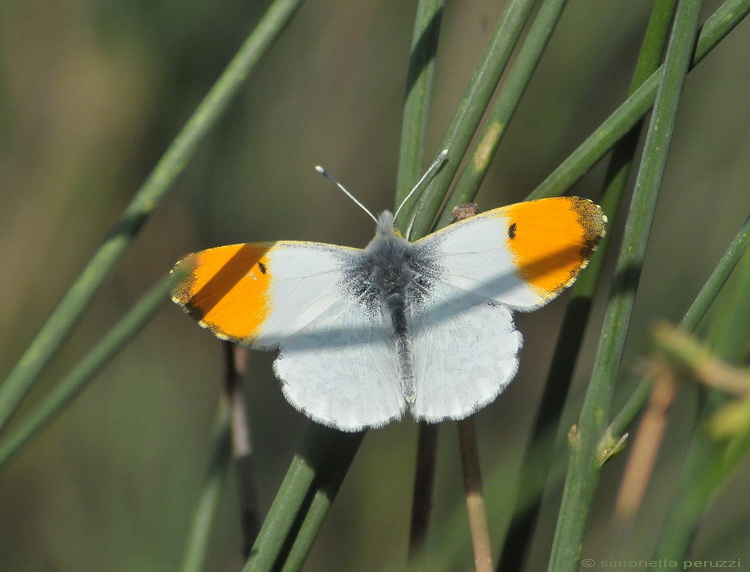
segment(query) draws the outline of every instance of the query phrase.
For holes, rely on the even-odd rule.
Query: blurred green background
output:
[[[0,375],[9,370],[267,6],[267,2],[192,2],[101,0],[4,1],[0,5],[0,246],[2,293]],[[256,240],[299,239],[364,247],[374,233],[370,219],[312,169],[321,163],[373,211],[391,207],[415,2],[310,0],[249,78],[247,85],[105,286],[69,343],[27,401],[36,403],[136,300],[184,254],[211,246]],[[207,461],[222,373],[222,345],[167,302],[162,312],[51,427],[0,475],[0,570],[173,570],[179,564],[193,506]],[[750,33],[745,21],[689,76],[643,278],[623,375],[625,385],[638,375],[638,360],[648,348],[646,329],[655,319],[679,320],[750,209]],[[482,210],[520,201],[624,99],[651,3],[571,0],[478,197]],[[309,570],[370,570],[402,565],[407,547],[416,425],[409,420],[368,433],[307,565]],[[486,478],[500,468],[508,496],[537,404],[564,304],[561,300],[542,311],[517,318],[525,339],[519,376],[501,398],[478,415],[479,446]],[[605,469],[584,555],[599,559],[648,558],[654,529],[662,522],[684,449],[695,396],[685,388],[673,408],[665,445],[636,527],[621,530],[611,521],[612,505],[625,457],[617,458]],[[261,508],[268,508],[308,421],[285,403],[271,370],[273,355],[253,353],[247,393],[256,457]],[[501,1],[448,2],[443,21],[428,151],[433,151],[502,9]],[[750,559],[748,481],[750,465],[745,462],[715,502],[696,540],[696,550],[707,558]],[[205,569],[238,570],[242,562],[235,485],[227,482]],[[442,426],[434,523],[440,523],[462,506],[455,424]],[[528,570],[544,567],[557,512],[559,487],[550,487]],[[601,165],[575,187],[575,194],[596,197],[603,175]],[[582,367],[574,391],[580,398],[587,379]],[[574,402],[567,413],[569,427],[578,412]],[[705,15],[720,4],[706,1]],[[468,552],[457,561],[472,566]]]

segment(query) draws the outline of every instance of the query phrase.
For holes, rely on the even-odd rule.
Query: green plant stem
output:
[[[57,385],[50,395],[29,414],[0,446],[0,469],[23,449],[39,431],[54,419],[86,386],[119,351],[145,326],[168,299],[168,294],[185,275],[180,272],[174,272],[157,283],[133,308]]]
[[[309,545],[315,535],[309,536],[310,523],[316,521],[321,522],[338,488],[336,482],[340,483],[365,433],[343,433],[311,422],[298,452],[293,459],[265,520],[244,568],[245,572],[257,572],[278,569],[284,564],[293,545],[297,540],[303,528],[307,530],[306,537],[300,541]],[[344,469],[334,469],[332,473],[328,473],[328,464],[343,463]],[[305,525],[308,515],[311,520]]]
[[[439,227],[449,224],[452,214],[452,209],[456,206],[473,201],[504,134],[527,87],[567,3],[567,0],[545,0],[542,5],[505,80],[498,98],[491,111],[474,150],[456,182],[438,222]]]
[[[173,182],[182,171],[206,135],[225,111],[258,60],[280,33],[301,4],[303,0],[275,0],[271,6],[171,145],[141,188],[68,291],[61,300],[0,388],[0,432],[4,428],[24,397],[31,389],[43,370],[55,356],[65,342],[103,281],[132,243],[138,232],[162,200]]]
[[[748,217],[729,246],[681,321],[679,327],[683,330],[690,332],[695,330],[704,317],[743,255],[750,247],[750,217]],[[612,421],[608,429],[605,439],[611,442],[617,442],[621,437],[638,414],[647,400],[651,389],[651,380],[645,377],[640,382],[618,414]]]
[[[659,68],[621,105],[552,173],[529,195],[528,199],[535,199],[561,195],[588,172],[649,110],[653,105],[663,68]],[[750,12],[750,0],[726,0],[703,25],[695,50],[691,64],[691,70]]]
[[[311,500],[296,534],[283,566],[283,570],[294,571],[302,569],[316,537],[329,511],[363,438],[365,433],[339,434],[338,438],[334,444],[323,464],[320,477],[316,481]]]
[[[444,0],[420,0],[418,5],[410,56],[402,130],[395,199],[395,207],[398,207],[421,176],[427,123],[429,115],[435,72],[435,64],[440,28],[444,7]],[[410,212],[414,197],[411,202],[403,207],[404,212]]]
[[[303,507],[312,487],[316,475],[320,470],[332,437],[333,430],[311,422],[309,425],[299,450],[293,459],[265,520],[244,568],[245,572],[270,570],[274,568],[281,555],[282,550],[296,518]]]
[[[546,434],[559,424],[565,399],[569,390],[591,308],[591,301],[600,278],[606,253],[613,233],[609,231],[604,237],[585,270],[574,284],[561,326],[531,438],[532,443],[544,443]],[[668,38],[677,0],[658,0],[654,4],[628,93],[633,92],[659,67]],[[641,122],[615,145],[606,174],[601,205],[611,222],[619,210],[638,143],[641,127]],[[504,543],[498,570],[521,570],[528,551],[541,507],[541,494],[535,503],[514,517]],[[551,442],[548,453],[537,460],[525,453],[518,482],[520,488],[538,488],[539,474],[546,475],[552,466],[553,450]]]
[[[624,234],[623,243],[617,263],[615,280],[605,315],[600,344],[596,356],[591,379],[577,427],[570,431],[571,456],[548,570],[559,572],[578,570],[586,527],[597,485],[602,460],[599,454],[599,444],[607,428],[613,393],[632,313],[644,257],[660,187],[665,169],[677,112],[697,33],[702,0],[682,0],[678,7],[651,120]]]
[[[210,536],[211,528],[227,473],[230,467],[231,453],[231,437],[229,419],[229,407],[226,401],[222,400],[220,404],[212,451],[208,467],[195,508],[181,567],[181,572],[199,572],[204,569],[204,560]]]
[[[420,238],[429,233],[452,180],[466,151],[495,90],[512,52],[533,7],[534,0],[509,0],[501,17],[498,21],[446,130],[437,149],[435,156],[444,149],[448,150],[447,160],[427,186],[418,201],[412,235],[413,238]]]

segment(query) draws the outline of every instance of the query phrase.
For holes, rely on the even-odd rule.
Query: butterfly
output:
[[[218,338],[261,350],[279,350],[273,366],[287,401],[314,421],[345,432],[380,427],[403,416],[407,409],[418,421],[435,422],[463,419],[492,402],[516,375],[523,335],[514,327],[513,311],[534,311],[552,300],[574,282],[604,234],[607,220],[600,207],[584,197],[556,197],[512,204],[464,219],[411,243],[394,228],[395,215],[385,210],[376,220],[375,238],[363,249],[311,242],[283,241],[238,244],[207,249],[188,256],[176,265],[187,269],[188,275],[173,291],[172,300]]]

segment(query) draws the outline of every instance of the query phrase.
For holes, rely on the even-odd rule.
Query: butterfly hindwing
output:
[[[462,419],[493,401],[515,375],[518,365],[518,355],[522,342],[522,336],[514,327],[511,312],[507,306],[470,292],[459,290],[445,283],[435,282],[431,286],[430,295],[412,316],[414,369],[416,381],[416,398],[411,410],[416,419],[432,422],[448,419]]]
[[[381,317],[369,315],[355,300],[343,298],[299,331],[282,342],[274,368],[281,381],[284,395],[291,404],[314,420],[341,430],[355,431],[370,427],[378,427],[402,416],[406,405],[400,381],[393,341]]]

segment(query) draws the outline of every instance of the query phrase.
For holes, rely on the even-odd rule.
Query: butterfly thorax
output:
[[[379,220],[376,235],[364,251],[365,257],[364,263],[369,271],[367,282],[383,303],[394,302],[405,296],[406,290],[415,276],[410,264],[411,252],[413,248],[412,244],[397,234],[394,228],[392,214],[386,211],[381,216]]]

